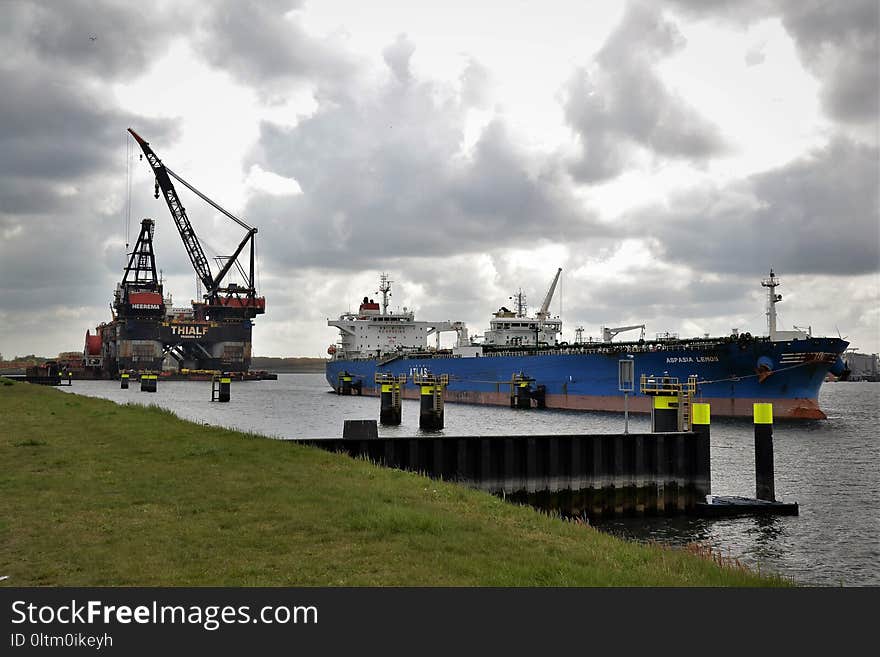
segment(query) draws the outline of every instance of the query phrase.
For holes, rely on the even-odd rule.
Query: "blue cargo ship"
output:
[[[775,306],[782,298],[775,291],[780,282],[773,272],[761,284],[768,289],[768,336],[735,333],[731,336],[680,339],[672,334],[645,341],[644,326],[604,328],[601,342],[576,340],[573,344],[558,341],[562,322],[547,312],[561,269],[554,279],[539,311],[532,317],[526,316],[522,295],[516,295],[517,309],[500,308],[493,316],[481,340],[471,340],[463,323],[415,321],[412,311],[388,312],[389,281],[383,273],[380,283],[382,306],[366,296],[356,313],[347,313],[327,323],[340,329],[340,341],[328,349],[331,357],[326,366],[327,383],[335,389],[342,375],[350,376],[364,394],[376,394],[375,374],[406,375],[411,382],[413,374],[448,375],[447,402],[509,405],[514,378],[525,379],[536,389],[540,388],[543,403],[549,408],[610,411],[624,411],[624,397],[618,388],[618,364],[621,359],[633,360],[636,381],[642,376],[666,376],[683,381],[696,376],[697,390],[695,401],[709,401],[714,416],[751,416],[753,402],[772,402],[775,417],[815,419],[826,418],[818,404],[818,393],[827,375],[846,376],[846,368],[841,355],[849,344],[841,338],[815,337],[804,331],[777,331]],[[650,412],[651,397],[639,393],[638,386],[627,402],[630,411]],[[439,333],[453,330],[457,335],[456,345],[450,349],[439,349]],[[638,341],[614,342],[616,333],[641,328],[642,336]],[[404,396],[415,398],[419,391],[411,385],[404,388]],[[428,348],[429,336],[436,336],[438,347]]]

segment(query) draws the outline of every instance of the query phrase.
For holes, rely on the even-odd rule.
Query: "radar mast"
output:
[[[771,341],[775,340],[777,332],[777,316],[775,308],[776,303],[782,300],[782,294],[775,294],[775,288],[780,285],[780,281],[775,276],[772,267],[768,278],[762,280],[762,286],[768,288],[768,302],[767,306],[768,330],[769,337]]]
[[[390,291],[392,281],[388,279],[388,275],[385,273],[381,273],[380,278],[379,292],[382,294],[382,313],[383,315],[387,314],[388,300],[391,295]]]

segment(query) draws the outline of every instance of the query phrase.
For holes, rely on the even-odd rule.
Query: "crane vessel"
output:
[[[165,200],[203,292],[200,299],[192,300],[189,306],[175,307],[157,273],[153,242],[155,223],[153,219],[144,218],[134,247],[129,256],[121,282],[117,285],[111,307],[112,321],[98,325],[94,333],[86,332],[83,363],[93,376],[113,378],[123,371],[161,371],[168,360],[174,363],[177,373],[194,378],[222,370],[247,379],[250,367],[253,319],[266,311],[265,298],[257,294],[254,271],[256,229],[224,209],[164,165],[147,142],[133,130],[128,131],[140,148],[155,177],[154,196]],[[215,275],[173,183],[172,178],[245,230],[245,234],[231,256],[216,258],[219,270]],[[231,271],[238,271],[244,283],[228,281]],[[248,258],[246,267],[238,260],[246,250]]]

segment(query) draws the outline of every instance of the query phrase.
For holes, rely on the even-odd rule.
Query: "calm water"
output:
[[[774,431],[777,498],[801,503],[799,517],[718,519],[660,518],[607,521],[599,525],[603,530],[639,540],[656,540],[676,544],[701,541],[752,566],[790,576],[799,582],[826,585],[880,585],[880,431],[880,384],[839,382],[824,385],[819,402],[830,418],[825,421],[777,422]],[[118,382],[78,381],[63,390],[124,402],[158,404],[189,420],[251,431],[278,438],[325,437],[340,436],[344,419],[377,419],[379,402],[376,397],[341,397],[330,393],[321,374],[279,375],[278,381],[232,383],[232,401],[227,404],[210,403],[210,382],[160,382],[157,394],[141,393],[137,382],[128,390],[120,390]],[[445,435],[470,435],[623,431],[623,417],[617,414],[561,411],[522,412],[506,408],[448,404],[445,413]],[[712,487],[715,494],[754,496],[753,434],[750,419],[712,419]],[[418,402],[404,399],[402,426],[390,428],[380,427],[380,435],[418,435]],[[630,416],[630,430],[649,430],[647,416]]]

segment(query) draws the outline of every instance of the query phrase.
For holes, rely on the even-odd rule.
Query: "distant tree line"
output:
[[[287,358],[273,357],[253,357],[251,363],[251,369],[285,373],[300,372],[324,372],[325,368],[326,359],[322,358],[291,357]]]

